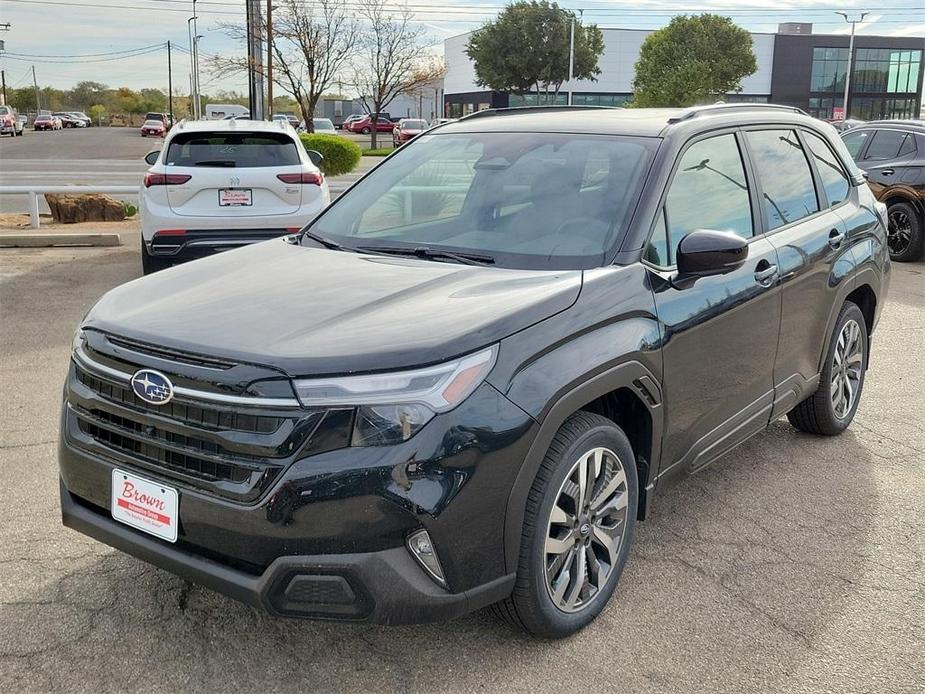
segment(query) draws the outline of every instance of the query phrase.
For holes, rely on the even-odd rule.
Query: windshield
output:
[[[353,249],[402,248],[411,251],[422,247],[489,256],[498,266],[554,269],[598,267],[622,226],[628,221],[658,142],[655,138],[566,134],[501,132],[424,134],[400,150],[341,196],[310,227],[310,231]]]
[[[333,130],[334,126],[332,121],[328,119],[313,119],[313,125],[315,130]]]
[[[266,167],[299,165],[301,162],[295,141],[284,133],[207,132],[180,133],[171,140],[165,159],[166,166],[196,167]]]
[[[422,120],[406,120],[402,122],[401,126],[403,129],[416,130],[421,130],[426,128],[427,126],[426,122]]]

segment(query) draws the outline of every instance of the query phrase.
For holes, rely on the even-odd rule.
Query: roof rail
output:
[[[681,114],[668,119],[668,123],[672,124],[689,120],[703,114],[718,111],[723,112],[741,110],[745,111],[750,110],[772,110],[785,111],[802,115],[808,115],[805,111],[797,107],[776,104],[754,103],[717,103],[706,105],[692,107]]]
[[[616,107],[587,105],[543,105],[539,106],[524,106],[497,108],[491,108],[479,111],[463,116],[460,120],[470,119],[484,117],[529,113],[564,111],[599,110],[615,110],[621,107]]]

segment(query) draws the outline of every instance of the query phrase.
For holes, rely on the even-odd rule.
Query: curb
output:
[[[110,246],[118,246],[122,245],[120,234],[116,233],[61,233],[51,234],[29,233],[21,234],[0,234],[0,247],[10,247],[29,248],[63,246],[89,246],[93,247]]]

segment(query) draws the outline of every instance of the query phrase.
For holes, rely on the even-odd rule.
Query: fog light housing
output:
[[[439,585],[445,589],[448,588],[443,572],[430,537],[425,529],[421,529],[408,536],[407,541],[408,550],[430,577]]]

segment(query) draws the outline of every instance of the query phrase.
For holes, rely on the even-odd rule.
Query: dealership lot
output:
[[[660,499],[651,519],[639,527],[635,548],[614,600],[596,622],[575,638],[553,643],[534,641],[499,624],[484,612],[445,624],[398,628],[274,620],[59,526],[55,446],[60,395],[73,327],[103,291],[140,275],[137,237],[111,249],[0,250],[0,395],[0,548],[0,679],[10,691],[174,691],[179,690],[550,691],[554,690],[687,691],[838,691],[920,692],[925,676],[925,452],[925,266],[895,264],[889,299],[876,335],[865,395],[856,421],[846,435],[828,440],[804,436],[782,421]]]

